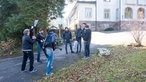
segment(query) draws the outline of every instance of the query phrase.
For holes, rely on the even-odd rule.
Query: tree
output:
[[[131,46],[135,46],[138,47],[142,46],[142,40],[144,36],[144,32],[145,28],[144,30],[145,24],[145,22],[143,21],[128,21],[124,23],[123,22],[121,26],[124,27],[129,31],[130,31],[131,34],[136,43],[137,44],[131,44]]]
[[[17,14],[18,13],[16,4],[12,4],[7,0],[0,0],[0,30],[1,28],[0,33],[0,40],[5,38],[6,37],[5,34],[6,33],[5,30],[4,26],[5,22],[9,21],[8,20],[8,17],[10,17],[12,13],[13,14]]]
[[[142,40],[144,36],[144,30],[143,32],[144,28],[144,24],[143,23],[145,22],[140,21],[136,21],[138,22],[132,23],[133,27],[133,28],[130,29],[132,35],[134,39],[137,44],[136,46],[138,47],[142,46]]]
[[[11,16],[7,16],[7,21],[5,21],[3,27],[7,33],[4,33],[7,37],[20,39],[22,35],[21,35],[24,28],[27,28],[33,25],[34,20],[39,20],[39,24],[38,27],[44,27],[44,28],[48,27],[48,25],[52,18],[53,17],[57,18],[58,17],[62,17],[62,12],[63,14],[62,10],[64,9],[65,0],[42,0],[44,1],[40,0],[6,0],[11,4],[15,4],[16,6],[15,10],[16,9],[18,13],[11,13]]]

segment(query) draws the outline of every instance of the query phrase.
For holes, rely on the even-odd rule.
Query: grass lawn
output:
[[[108,50],[109,48],[111,52],[111,56],[109,58],[103,57],[98,57],[97,54],[95,54],[90,58],[86,60],[81,60],[67,68],[61,70],[55,73],[53,76],[49,77],[45,77],[37,82],[146,82],[146,50],[130,48],[131,47],[116,46],[114,47],[108,47]]]

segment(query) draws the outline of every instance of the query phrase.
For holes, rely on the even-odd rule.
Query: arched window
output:
[[[145,17],[145,10],[143,8],[139,8],[137,13],[137,17],[140,19],[144,19]]]
[[[133,13],[132,8],[128,7],[126,8],[125,9],[125,18],[128,19],[132,19],[133,17]]]

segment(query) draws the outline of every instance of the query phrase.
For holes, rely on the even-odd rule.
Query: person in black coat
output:
[[[65,27],[65,30],[63,34],[63,38],[65,42],[65,46],[66,54],[68,54],[67,47],[68,43],[70,46],[71,53],[74,53],[72,49],[72,42],[71,44],[72,35],[68,28],[69,27]]]
[[[30,35],[30,30],[29,29],[25,29],[23,32],[24,36],[23,34],[22,41],[22,47],[23,55],[23,59],[22,64],[21,71],[25,71],[26,64],[27,62],[28,57],[30,61],[30,66],[29,71],[31,72],[35,72],[36,70],[35,71],[33,65],[34,61],[33,48],[33,44],[35,41],[36,37],[34,36],[33,35],[31,40]]]
[[[83,34],[84,46],[85,50],[84,48],[85,54],[85,58],[88,58],[90,55],[90,49],[91,35],[91,29],[90,31],[89,26],[84,24],[83,26],[85,26],[84,31],[83,29]]]

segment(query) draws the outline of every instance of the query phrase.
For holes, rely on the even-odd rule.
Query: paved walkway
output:
[[[35,56],[35,61],[34,66],[37,70],[38,71],[34,73],[24,72],[24,73],[20,71],[22,62],[22,56],[20,57],[11,58],[3,59],[0,60],[0,82],[32,82],[37,80],[40,79],[45,76],[46,68],[46,58],[42,52],[41,56],[41,60],[44,62],[41,64],[36,62],[36,53]],[[72,54],[71,53],[65,54],[65,50],[63,45],[63,49],[62,51],[58,50],[57,49],[54,53],[54,58],[53,65],[54,67],[52,71],[55,72],[72,64],[73,64],[79,60],[83,57],[83,51],[80,55],[74,54],[76,53]],[[91,54],[93,54],[96,50],[96,48],[97,46],[93,44],[91,46]],[[26,69],[27,68],[28,70],[29,66],[29,62],[28,61]],[[68,50],[70,50],[69,48]]]
[[[21,67],[22,60],[22,56],[20,57],[10,58],[4,59],[0,59],[0,82],[32,82],[37,80],[40,79],[45,76],[46,66],[46,59],[43,53],[41,55],[41,60],[42,58],[43,62],[42,64],[38,63],[36,63],[36,59],[34,64],[35,68],[37,68],[38,71],[34,73],[31,73],[27,72],[23,73],[20,71]],[[118,45],[120,44],[125,45],[131,43],[135,42],[134,41],[130,33],[128,32],[93,32],[92,35],[91,50],[91,54],[93,54],[96,50],[97,47],[101,47],[105,45]],[[68,53],[70,54],[65,54],[64,45],[62,51],[56,50],[54,53],[54,61],[53,63],[54,67],[52,71],[55,72],[74,63],[79,60],[83,57],[83,53],[80,55],[74,54]],[[146,39],[145,37],[143,40],[143,43],[145,43]],[[27,63],[27,69],[29,66],[28,65]],[[35,58],[36,58],[36,54],[35,53]]]

